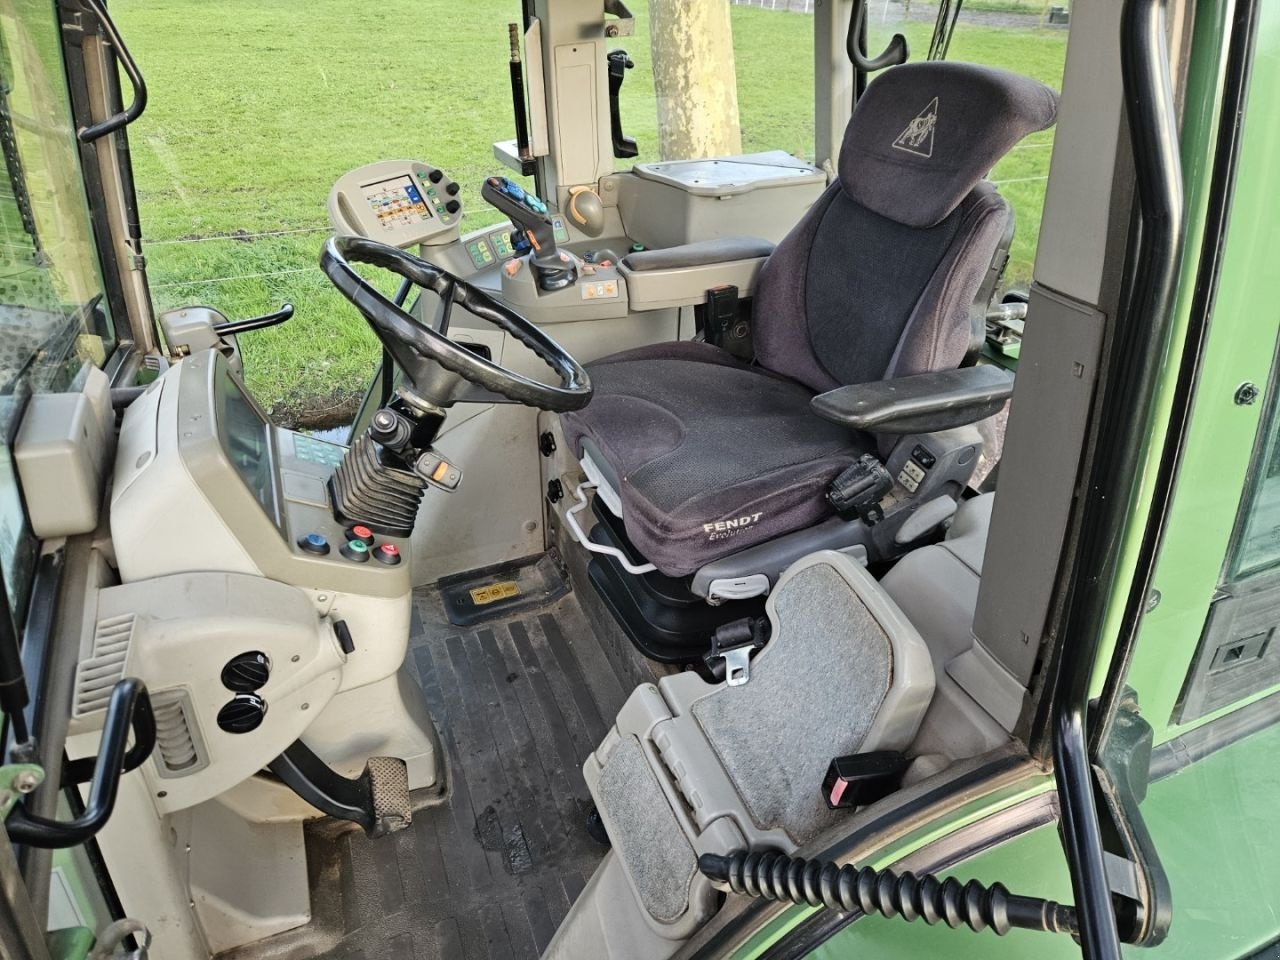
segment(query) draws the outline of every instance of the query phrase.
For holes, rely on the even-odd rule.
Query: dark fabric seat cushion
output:
[[[568,443],[581,457],[585,438],[597,447],[619,482],[625,528],[636,548],[662,572],[675,577],[690,574],[706,563],[819,521],[832,512],[823,495],[832,478],[872,447],[872,440],[819,418],[810,411],[811,391],[795,382],[743,364],[718,348],[687,341],[659,344],[621,353],[587,365],[595,388],[592,402],[582,410],[561,416]]]

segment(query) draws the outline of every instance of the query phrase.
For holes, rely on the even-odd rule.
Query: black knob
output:
[[[262,722],[267,709],[267,702],[256,693],[238,693],[219,710],[216,720],[217,724],[223,731],[234,734],[248,733],[256,729]]]
[[[412,430],[411,424],[404,418],[390,410],[384,408],[376,413],[372,419],[369,434],[374,441],[383,445],[398,448],[409,440]]]
[[[451,214],[456,213],[461,207],[461,203],[455,199],[450,199],[446,205],[446,210]]]
[[[440,169],[432,169],[427,178],[433,183],[438,183],[442,180],[444,175]]]
[[[259,651],[249,651],[236,656],[227,662],[221,671],[221,682],[228,690],[245,693],[256,691],[266,684],[270,676],[271,666],[269,656]]]
[[[460,188],[456,182],[451,181],[445,188],[446,193],[451,196],[455,195],[459,192]]]

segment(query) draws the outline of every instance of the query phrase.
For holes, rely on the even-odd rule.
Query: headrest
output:
[[[1001,69],[960,62],[932,61],[891,67],[871,82],[858,102],[847,127],[839,160],[839,179],[846,193],[856,202],[887,218],[917,228],[934,226],[950,214],[1011,147],[1028,134],[1049,127],[1055,121],[1058,94],[1038,81]]]

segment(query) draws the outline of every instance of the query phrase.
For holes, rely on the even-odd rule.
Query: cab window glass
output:
[[[14,609],[22,609],[34,554],[34,542],[25,526],[21,495],[10,451],[27,401],[32,393],[68,389],[86,361],[102,365],[116,344],[116,335],[103,291],[88,212],[62,62],[54,5],[40,0],[25,0],[0,6],[0,145],[4,158],[4,176],[0,190],[0,427],[4,440],[0,455],[0,563]]]
[[[731,107],[716,113],[715,118],[724,122],[722,155],[780,150],[810,162],[814,156],[814,69],[812,5],[736,0],[727,11],[732,62],[724,66],[724,82],[736,100],[736,124]],[[679,41],[663,35],[660,20],[674,0],[639,0],[628,5],[636,17],[635,36],[619,39],[613,46],[626,50],[635,67],[627,71],[620,95],[620,113],[625,133],[637,141],[638,157],[615,160],[615,169],[623,170],[640,163],[683,158],[676,138],[664,144],[660,129],[663,112],[654,71],[654,54]]]
[[[1267,414],[1261,427],[1250,480],[1238,519],[1234,543],[1227,565],[1227,579],[1233,581],[1277,567],[1280,563],[1280,416],[1275,398],[1276,390],[1273,384]]]
[[[297,310],[288,324],[242,338],[247,387],[276,422],[289,427],[332,427],[350,422],[379,357],[378,343],[359,315],[318,269],[319,250],[331,231],[325,203],[337,178],[361,165],[388,159],[420,159],[440,167],[461,186],[468,230],[502,218],[479,197],[481,181],[500,168],[491,144],[514,136],[508,69],[508,23],[520,17],[518,2],[458,4],[435,0],[387,0],[375,6],[332,0],[298,4],[211,0],[199,4],[200,29],[192,29],[192,6],[167,0],[113,0],[110,9],[153,91],[145,114],[129,129],[150,286],[157,311],[204,303],[235,319],[257,316],[291,301]],[[368,270],[365,276],[392,295],[397,280],[384,271]]]
[[[972,62],[1007,69],[1036,79],[1061,91],[1069,26],[1069,3],[1065,0],[1047,3],[1042,0],[970,0],[963,5],[946,56],[947,60]],[[1056,127],[1026,137],[998,162],[988,177],[1015,209],[1016,231],[1004,280],[1006,287],[1025,289],[1031,281]],[[868,52],[874,56],[883,51],[894,33],[901,33],[907,38],[913,62],[927,58],[937,16],[937,5],[901,0],[868,4]]]

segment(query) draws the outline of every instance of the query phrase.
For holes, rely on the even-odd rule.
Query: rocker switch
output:
[[[462,470],[434,452],[430,451],[421,455],[415,465],[415,471],[431,485],[450,493],[459,486],[462,478]]]
[[[914,493],[925,476],[925,470],[914,461],[908,460],[903,466],[897,478],[899,483],[909,491]]]

